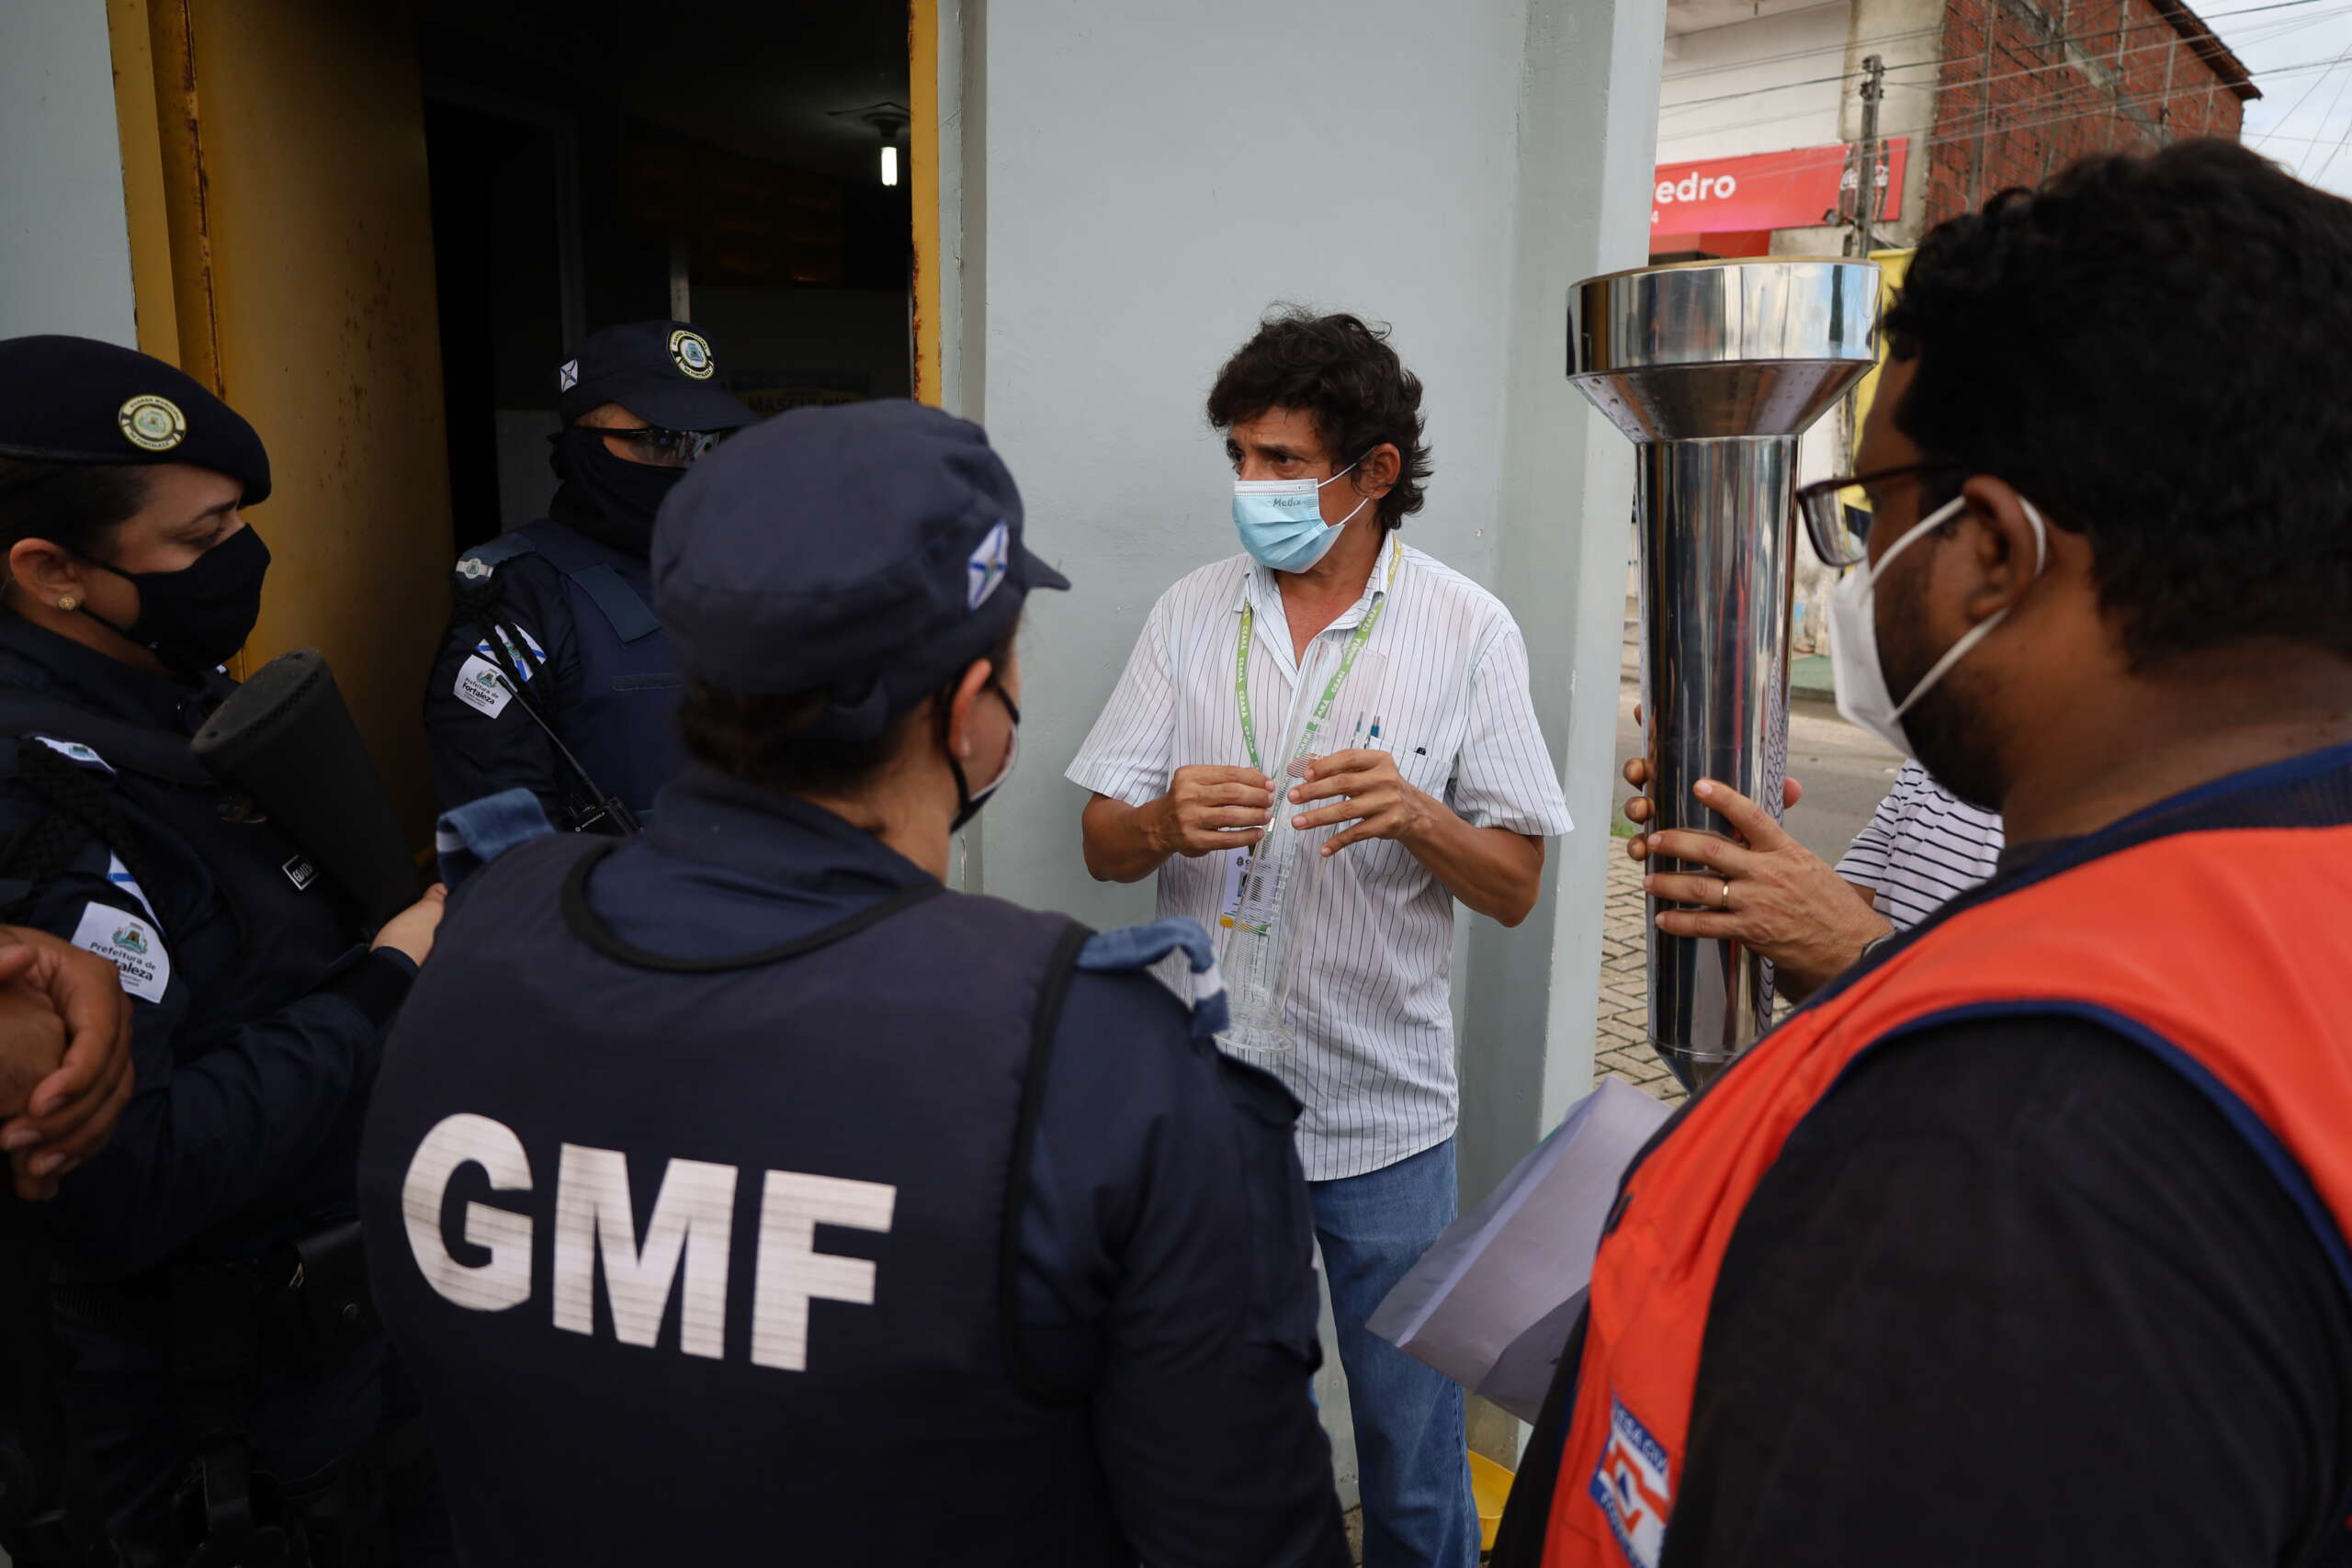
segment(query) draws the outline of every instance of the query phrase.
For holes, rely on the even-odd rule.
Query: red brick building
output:
[[[2035,185],[2079,156],[2206,136],[2238,139],[2245,102],[2259,96],[2245,68],[2196,13],[2174,0],[1948,0],[1923,215],[1928,224],[1971,209],[2001,187]]]
[[[1656,257],[1838,253],[1847,243],[1873,109],[1885,180],[1871,249],[1907,247],[1933,224],[1968,210],[2005,186],[2034,186],[2079,155],[2201,136],[2238,137],[2245,102],[2259,96],[2245,67],[2182,0],[1669,0],[1651,250]]]

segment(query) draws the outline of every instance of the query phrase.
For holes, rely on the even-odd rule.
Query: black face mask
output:
[[[574,491],[585,507],[559,509],[558,519],[576,526],[601,541],[639,556],[649,552],[658,506],[688,470],[638,463],[614,455],[597,432],[575,425],[560,433],[555,454],[556,473]]]
[[[193,680],[226,661],[246,641],[258,619],[263,584],[272,556],[255,530],[248,525],[206,551],[187,568],[168,572],[128,573],[99,560],[92,563],[134,585],[140,595],[140,614],[130,627],[119,626],[81,605],[82,612],[121,636],[149,649],[173,672]]]
[[[1012,729],[1005,759],[997,775],[976,794],[970,788],[960,761],[950,752],[947,761],[958,791],[958,808],[951,823],[950,832],[959,831],[971,821],[1011,775],[1017,761],[1021,714],[1017,705],[992,676],[987,683],[1003,704],[1012,720]]]

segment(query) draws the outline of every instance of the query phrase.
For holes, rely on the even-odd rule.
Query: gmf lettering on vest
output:
[[[736,1166],[682,1158],[665,1161],[644,1234],[637,1233],[628,1159],[621,1151],[561,1144],[553,1190],[551,1263],[545,1294],[553,1328],[582,1335],[595,1333],[595,1282],[602,1274],[614,1338],[628,1346],[655,1348],[674,1292],[679,1299],[677,1348],[687,1355],[718,1359],[728,1354],[727,1301],[732,1271],[748,1267],[755,1280],[745,1354],[752,1365],[794,1372],[808,1369],[813,1301],[872,1305],[878,1282],[875,1261],[817,1251],[814,1234],[819,1224],[884,1234],[890,1230],[898,1190],[891,1185],[773,1169],[756,1173],[756,1218],[741,1249],[735,1243],[737,1197],[752,1190]],[[539,1292],[534,1259],[539,1224],[549,1216],[524,1144],[511,1127],[492,1118],[462,1112],[444,1118],[425,1135],[409,1162],[401,1197],[408,1243],[421,1273],[440,1297],[469,1311],[503,1312],[527,1304]],[[444,1230],[444,1213],[453,1186],[472,1189],[485,1180],[492,1201],[464,1201],[457,1238],[480,1262],[460,1261]]]

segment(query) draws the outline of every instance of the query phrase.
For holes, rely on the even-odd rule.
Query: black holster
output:
[[[179,1421],[196,1459],[173,1505],[173,1543],[158,1561],[197,1568],[385,1568],[391,1561],[385,1446],[373,1439],[308,1477],[288,1481],[255,1468],[251,1429],[252,1408],[265,1369],[311,1377],[331,1372],[367,1342],[379,1325],[368,1297],[357,1223],[332,1225],[275,1247],[262,1261],[184,1266],[170,1275],[172,1369]]]
[[[96,1506],[88,1460],[58,1390],[60,1359],[50,1321],[48,1246],[39,1222],[27,1204],[0,1188],[0,1546],[20,1568],[111,1568],[119,1561]]]

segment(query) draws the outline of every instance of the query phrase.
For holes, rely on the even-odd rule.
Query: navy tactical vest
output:
[[[361,919],[346,896],[270,823],[202,770],[181,736],[85,711],[59,695],[0,689],[0,777],[51,814],[34,833],[59,829],[81,869],[111,876],[129,902],[145,911],[191,997],[188,1013],[171,1041],[176,1062],[200,1059],[228,1032],[317,990],[365,953]],[[308,1168],[280,1172],[268,1200],[192,1242],[183,1260],[249,1257],[317,1216],[349,1202],[351,1143],[346,1136],[320,1150]],[[0,869],[0,918],[17,918],[45,889],[28,881],[18,840]]]
[[[372,1275],[384,1313],[424,1395],[460,1539],[474,1562],[766,1562],[1054,1565],[1132,1563],[1110,1513],[1083,1406],[1033,1383],[1012,1349],[1012,1194],[1028,1190],[1021,1127],[1040,1094],[1062,986],[1085,932],[1062,918],[922,885],[799,941],[741,959],[668,960],[622,943],[590,906],[595,864],[647,847],[564,835],[509,849],[467,886],[388,1047],[362,1165]]]
[[[683,679],[653,608],[649,562],[600,543],[556,521],[542,519],[502,536],[471,552],[471,558],[490,564],[527,551],[541,554],[560,575],[574,624],[579,671],[578,698],[570,708],[550,716],[562,739],[603,790],[619,797],[642,820],[650,819],[655,793],[682,769],[685,758],[673,719]]]
[[[343,893],[268,821],[205,772],[179,736],[74,709],[70,702],[9,690],[0,697],[0,780],[20,780],[22,748],[40,745],[39,735],[83,750],[50,747],[49,772],[66,757],[85,787],[118,804],[126,840],[85,828],[83,855],[93,869],[105,866],[109,852],[129,868],[145,871],[140,898],[150,900],[165,942],[192,961],[179,965],[195,996],[187,1021],[173,1043],[182,1060],[203,1053],[210,1031],[277,1010],[325,984],[339,965],[363,950],[360,917]],[[218,908],[218,932],[191,931],[171,910]],[[0,896],[14,899],[28,890],[18,880],[0,880]],[[28,794],[56,809],[51,792],[28,788]]]

